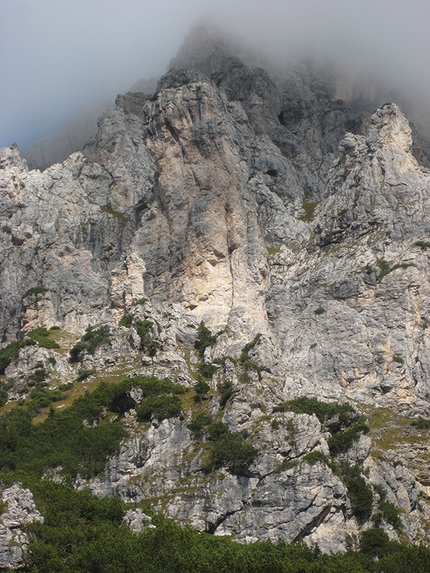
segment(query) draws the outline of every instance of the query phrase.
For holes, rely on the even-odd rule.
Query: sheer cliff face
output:
[[[166,375],[193,385],[189,356],[200,319],[219,334],[216,345],[206,351],[204,361],[219,359],[218,382],[230,381],[234,392],[225,411],[220,409],[218,396],[209,408],[233,429],[250,431],[262,453],[245,475],[203,476],[200,463],[203,450],[195,450],[187,424],[178,420],[154,423],[144,436],[136,434],[109,463],[106,476],[90,485],[96,492],[136,500],[163,497],[167,514],[192,521],[196,527],[217,533],[233,533],[242,539],[259,537],[318,540],[328,551],[346,547],[347,534],[355,535],[363,525],[352,514],[346,487],[325,463],[305,464],[303,472],[279,467],[283,461],[301,460],[312,450],[328,455],[327,434],[313,415],[282,413],[272,426],[267,416],[276,404],[302,394],[329,400],[351,398],[364,407],[384,406],[407,414],[429,414],[430,374],[428,331],[430,312],[428,261],[430,226],[430,175],[414,158],[410,125],[395,104],[382,106],[373,116],[354,114],[317,82],[297,73],[277,80],[233,57],[219,56],[189,62],[193,69],[174,69],[160,80],[157,92],[150,97],[137,93],[118,97],[115,108],[100,116],[97,138],[81,152],[43,172],[28,171],[16,148],[0,151],[1,329],[9,341],[39,326],[58,326],[71,333],[82,333],[87,325],[108,324],[113,334],[109,345],[84,359],[85,367],[110,368],[126,355],[137,374]],[[406,531],[412,540],[417,534],[417,474],[378,462],[370,456],[371,441],[363,436],[348,454],[350,462],[364,464],[371,480],[390,489],[390,500],[404,509]],[[126,314],[158,324],[152,335],[163,344],[155,356],[144,355],[134,328],[117,327],[120,319]],[[53,352],[28,346],[6,370],[7,376],[21,381]],[[259,368],[246,378],[237,374],[240,351],[258,332],[263,335],[252,348],[252,361]],[[76,376],[75,367],[57,356],[57,369],[63,381]],[[284,429],[290,423],[296,426],[296,439],[287,447]]]

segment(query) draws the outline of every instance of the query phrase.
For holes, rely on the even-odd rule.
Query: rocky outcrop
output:
[[[7,570],[12,569],[17,569],[23,566],[23,554],[28,544],[28,536],[20,528],[24,525],[34,522],[43,522],[42,516],[36,509],[34,502],[32,493],[27,489],[23,489],[18,483],[2,490],[0,513],[0,568]]]
[[[82,151],[42,172],[29,170],[15,147],[0,151],[1,230],[0,317],[5,346],[39,328],[61,327],[61,351],[24,345],[4,371],[11,380],[8,399],[24,398],[29,378],[42,368],[48,371],[52,385],[74,381],[83,368],[88,385],[96,380],[96,372],[168,376],[192,391],[200,363],[213,364],[210,397],[197,403],[185,397],[182,418],[138,423],[131,405],[124,419],[131,436],[108,462],[105,475],[90,481],[81,476],[76,483],[101,495],[115,495],[126,501],[147,501],[171,516],[216,535],[229,534],[246,543],[257,538],[316,541],[326,551],[344,550],[360,531],[371,526],[380,495],[402,510],[403,529],[412,541],[425,534],[419,523],[418,484],[403,453],[397,468],[372,440],[378,435],[360,436],[343,453],[328,455],[331,430],[311,414],[275,410],[279,404],[302,395],[332,402],[349,400],[370,418],[383,407],[396,416],[430,415],[428,362],[429,284],[427,264],[430,175],[414,158],[411,126],[395,104],[384,105],[372,115],[353,113],[345,103],[334,98],[327,84],[300,68],[279,79],[222,48],[213,56],[204,50],[189,61],[182,51],[151,97],[136,92],[117,97],[116,107],[100,116],[97,137]],[[252,442],[258,453],[252,462],[237,467],[226,463],[208,472],[209,437],[197,439],[188,425],[200,409]],[[70,364],[64,354],[89,325],[107,327],[106,340],[93,352],[84,352],[77,364]],[[353,478],[374,494],[374,512],[359,516],[347,486]],[[193,347],[201,320],[217,334],[216,342],[199,355]],[[383,525],[394,540],[398,534],[389,522]],[[130,515],[130,522],[141,523],[141,515]]]

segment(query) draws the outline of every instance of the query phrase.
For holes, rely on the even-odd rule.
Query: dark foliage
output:
[[[70,360],[72,363],[80,361],[84,352],[93,355],[98,347],[109,340],[109,326],[103,326],[94,330],[92,326],[88,326],[80,341],[73,346],[70,350]]]
[[[0,349],[0,375],[3,375],[5,373],[5,369],[9,366],[11,362],[15,361],[18,357],[20,349],[32,342],[19,340],[20,341],[14,341],[9,344],[5,347]]]
[[[59,348],[59,344],[53,340],[49,338],[49,331],[45,328],[41,327],[33,330],[27,335],[31,340],[35,342],[40,346],[44,348],[50,349]]]
[[[249,381],[249,376],[246,375],[248,371],[253,371],[257,372],[259,379],[261,379],[261,370],[257,363],[250,358],[249,353],[256,345],[259,341],[262,335],[260,333],[255,336],[253,340],[245,345],[242,350],[239,359],[239,363],[245,371],[245,376],[241,377],[241,381],[245,383]]]
[[[413,426],[417,428],[418,429],[430,429],[430,420],[428,419],[426,419],[421,416],[419,416],[417,420],[414,420],[411,424],[411,426]]]
[[[206,348],[213,346],[216,342],[216,335],[212,334],[212,333],[205,325],[202,320],[199,325],[197,332],[197,336],[194,343],[194,347],[198,352],[201,358],[203,356]]]
[[[199,412],[198,414],[194,416],[190,423],[186,426],[193,434],[194,438],[198,438],[202,436],[205,428],[212,423],[212,419],[210,415],[203,412]]]
[[[228,467],[233,473],[242,474],[247,466],[252,463],[259,453],[247,440],[245,435],[241,432],[231,432],[226,424],[221,422],[217,422],[208,427],[207,436],[211,444],[211,448],[208,460],[204,465],[204,470],[210,471],[223,466]]]
[[[44,293],[48,291],[49,290],[45,288],[40,286],[35,287],[31,288],[24,293],[22,297],[23,299],[34,294],[40,294]]]
[[[333,434],[328,440],[328,445],[332,456],[335,456],[348,450],[356,440],[357,441],[362,433],[367,434],[370,429],[368,425],[362,421],[360,421],[343,431]]]
[[[119,326],[123,326],[127,328],[130,328],[132,325],[133,319],[133,315],[131,314],[125,314],[121,319],[119,322]]]
[[[221,395],[220,400],[220,407],[223,408],[227,403],[233,394],[233,385],[231,381],[223,381],[223,382],[219,384],[218,389]]]
[[[201,363],[203,364],[199,364],[198,368],[199,374],[203,376],[205,378],[210,379],[214,376],[212,375],[217,371],[217,367],[215,364],[207,363]]]
[[[157,341],[153,339],[152,330],[154,323],[148,320],[137,320],[135,323],[135,328],[137,333],[140,338],[141,342],[141,350],[147,354],[152,357],[156,355],[157,350],[162,348],[161,344]]]

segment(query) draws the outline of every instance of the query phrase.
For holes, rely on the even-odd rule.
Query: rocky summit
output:
[[[6,414],[33,402],[33,423],[39,428],[68,409],[73,399],[93,393],[102,381],[116,392],[92,421],[87,415],[82,426],[103,427],[120,423],[123,432],[114,451],[108,451],[99,470],[78,469],[73,476],[74,487],[134,504],[145,504],[177,521],[218,536],[227,535],[242,543],[264,540],[304,541],[328,553],[355,547],[361,532],[378,525],[393,539],[417,543],[429,540],[430,508],[430,274],[430,174],[425,146],[396,103],[385,103],[371,114],[335,97],[330,78],[317,68],[298,63],[282,71],[262,68],[221,41],[200,46],[192,35],[152,94],[130,93],[118,96],[114,107],[99,116],[97,135],[69,158],[44,170],[29,171],[16,146],[0,149],[0,333],[1,412]],[[1,486],[0,567],[19,567],[28,540],[20,525],[43,519],[30,490],[18,483]],[[60,483],[64,478],[67,460],[46,461],[42,475]],[[128,521],[150,520],[139,508]]]

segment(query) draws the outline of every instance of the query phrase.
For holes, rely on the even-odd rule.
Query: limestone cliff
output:
[[[160,80],[155,94],[130,93],[117,97],[116,106],[99,117],[97,137],[78,153],[42,172],[29,170],[15,147],[0,150],[0,271],[2,348],[42,327],[52,330],[60,350],[25,344],[4,369],[9,401],[27,397],[29,379],[41,368],[48,372],[51,387],[73,381],[84,368],[87,380],[75,383],[70,397],[102,379],[138,375],[166,376],[192,390],[202,364],[212,365],[205,400],[184,400],[182,416],[141,425],[134,412],[141,399],[136,393],[125,410],[130,437],[107,464],[106,475],[90,480],[81,475],[76,487],[89,487],[99,495],[116,495],[127,501],[148,500],[170,516],[217,535],[229,534],[241,541],[266,538],[318,542],[324,551],[345,550],[362,529],[370,527],[379,503],[385,499],[400,509],[401,524],[410,541],[426,538],[429,437],[405,424],[416,416],[430,416],[429,304],[430,173],[415,159],[411,128],[396,104],[385,104],[372,115],[353,113],[345,102],[334,99],[327,87],[300,72],[279,78],[224,51],[189,59],[180,52],[172,70]],[[209,440],[189,427],[199,411],[227,425],[229,431],[251,439],[259,455],[239,468],[226,463],[209,472],[205,464]],[[361,425],[348,447],[334,446],[335,422],[279,405],[304,395],[325,402],[350,402],[371,421],[368,436]],[[110,335],[95,349],[70,362],[66,352],[89,326],[107,326]],[[375,492],[372,510],[360,516],[348,486],[354,478]],[[218,336],[200,355],[193,347],[201,320]],[[396,539],[396,526],[386,521],[383,527]],[[359,476],[338,469],[347,466]]]

